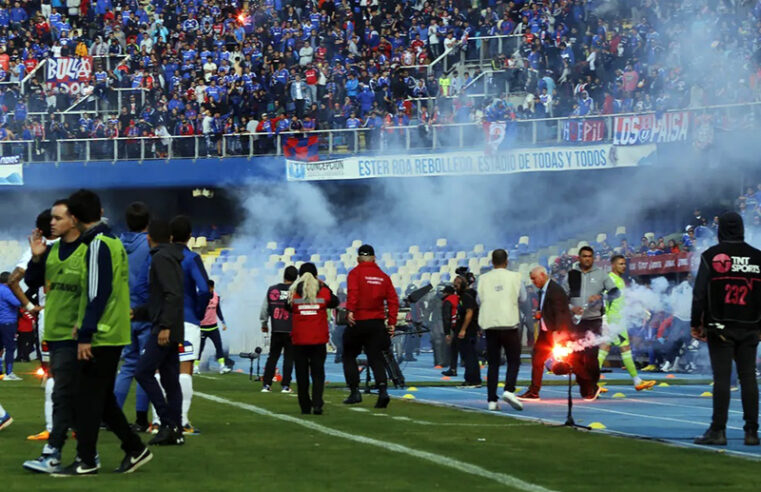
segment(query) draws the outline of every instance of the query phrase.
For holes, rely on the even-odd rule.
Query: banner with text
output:
[[[0,157],[0,186],[9,185],[23,185],[23,165],[20,160],[19,156],[8,156],[4,157]]]
[[[689,112],[670,112],[666,113],[625,116],[618,116],[614,118],[614,145],[634,145],[660,143],[671,143],[687,140],[689,121]]]
[[[565,142],[598,142],[603,140],[605,133],[605,124],[603,119],[585,119],[583,120],[570,120],[563,123],[562,137]]]
[[[465,151],[439,154],[360,156],[312,163],[286,160],[286,178],[291,181],[307,181],[404,177],[486,175],[552,171],[595,170],[648,165],[655,162],[656,145],[621,147],[606,144],[578,147],[557,147],[501,151],[491,155],[476,151]]]
[[[92,57],[86,56],[79,58],[67,57],[47,59],[46,74],[47,83],[49,88],[60,87],[67,93],[71,95],[79,95],[91,79],[93,71]]]
[[[666,254],[654,256],[633,257],[629,262],[629,271],[631,275],[662,275],[672,273],[682,273],[689,272],[697,268],[697,264],[693,265],[693,262],[699,261],[699,255],[684,252],[673,254]]]

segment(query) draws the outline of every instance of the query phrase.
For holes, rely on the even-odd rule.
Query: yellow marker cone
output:
[[[598,385],[600,386],[604,386],[608,383],[606,382],[598,382]]]
[[[501,388],[502,388],[506,385],[502,382],[500,382],[499,384],[498,382],[498,387]]]
[[[616,393],[611,397],[616,398],[626,398],[626,395],[624,393],[618,392],[620,393]]]
[[[412,386],[408,388],[407,387],[408,391],[413,392],[418,391],[418,388],[413,386]]]
[[[700,394],[701,397],[711,397],[713,396],[711,392],[707,391]]]
[[[409,393],[406,394],[402,396],[403,399],[411,399],[409,400],[415,399],[415,396]]]
[[[600,422],[594,422],[589,424],[589,427],[596,430],[601,430],[606,429],[606,426]]]
[[[660,387],[667,387],[671,386],[669,384],[665,382],[661,382],[661,383],[657,385]]]

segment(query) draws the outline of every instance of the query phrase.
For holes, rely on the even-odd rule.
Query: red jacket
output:
[[[327,310],[338,306],[338,299],[327,286],[323,285],[317,295],[316,303],[308,303],[296,292],[291,302],[292,318],[292,327],[291,336],[293,345],[307,345],[326,344],[329,340],[329,330]]]
[[[388,325],[396,326],[399,306],[398,296],[390,279],[375,262],[362,262],[349,273],[347,279],[347,301],[346,306],[348,311],[353,313],[355,321],[379,319],[385,319],[388,315]]]

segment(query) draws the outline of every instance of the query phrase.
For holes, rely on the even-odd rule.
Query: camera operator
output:
[[[442,319],[447,342],[452,347],[451,356],[450,373],[456,374],[457,353],[461,356],[465,367],[464,382],[465,387],[480,387],[482,383],[480,374],[476,344],[478,333],[476,318],[477,304],[474,296],[469,292],[468,281],[464,276],[457,276],[453,282],[453,286],[445,288],[446,296],[442,304]]]
[[[356,359],[362,349],[366,352],[369,365],[373,371],[379,392],[376,408],[385,408],[390,401],[387,391],[387,379],[382,352],[390,343],[389,334],[393,335],[397,319],[399,304],[398,297],[390,278],[375,264],[375,253],[373,247],[367,244],[361,246],[358,251],[358,265],[350,271],[347,280],[348,293],[347,298],[347,312],[348,326],[344,333],[344,352],[343,363],[345,378],[351,394],[343,403],[352,404],[361,402],[361,395],[359,391],[359,372]],[[384,319],[388,319],[388,330],[384,324]]]
[[[714,378],[712,423],[704,435],[695,439],[696,444],[727,445],[725,432],[730,400],[730,381],[733,358],[741,385],[745,438],[744,445],[759,445],[758,430],[759,396],[755,372],[756,352],[761,331],[761,252],[744,242],[744,222],[739,214],[730,211],[719,218],[718,237],[719,243],[702,253],[693,293],[691,324],[692,336],[703,341],[707,340]]]
[[[291,314],[286,308],[290,287],[298,277],[298,270],[292,265],[285,268],[283,282],[269,287],[260,314],[260,318],[263,333],[268,333],[268,319],[272,330],[269,354],[265,366],[262,392],[270,392],[277,364],[282,350],[283,356],[283,371],[281,383],[282,393],[291,393],[290,385],[293,369],[293,350],[291,338],[292,325]]]

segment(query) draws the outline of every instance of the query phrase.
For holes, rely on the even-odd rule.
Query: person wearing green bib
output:
[[[55,384],[51,383],[52,413],[52,425],[41,456],[35,460],[26,461],[22,466],[28,470],[41,473],[55,473],[61,470],[61,454],[69,429],[74,427],[74,404],[78,371],[77,354],[77,344],[72,331],[82,317],[84,306],[84,298],[80,280],[84,273],[86,247],[82,243],[76,219],[70,214],[67,200],[57,200],[50,211],[50,235],[61,239],[51,245],[46,242],[41,230],[37,229],[30,239],[31,260],[27,264],[24,276],[25,282],[30,289],[43,289],[46,295],[44,323],[41,340],[48,347],[51,382],[55,377]]]
[[[598,362],[601,368],[609,353],[611,345],[617,346],[620,351],[622,363],[632,378],[636,390],[640,391],[652,388],[657,382],[653,380],[643,380],[639,377],[633,359],[627,330],[623,314],[625,285],[623,276],[626,271],[626,258],[621,255],[616,255],[611,258],[611,270],[609,277],[621,293],[620,297],[607,301],[605,314],[611,337],[610,342],[601,344],[598,354]]]
[[[123,347],[131,342],[130,307],[127,254],[122,244],[101,219],[101,203],[98,195],[88,190],[79,190],[69,197],[69,210],[76,220],[85,246],[84,267],[80,273],[79,286],[82,290],[84,306],[79,305],[80,321],[76,330],[78,369],[77,393],[75,405],[75,420],[77,432],[77,458],[73,463],[52,476],[81,476],[97,474],[100,467],[96,448],[101,421],[118,437],[126,454],[116,472],[129,474],[152,459],[152,454],[130,426],[116,400],[114,389],[116,373]]]

